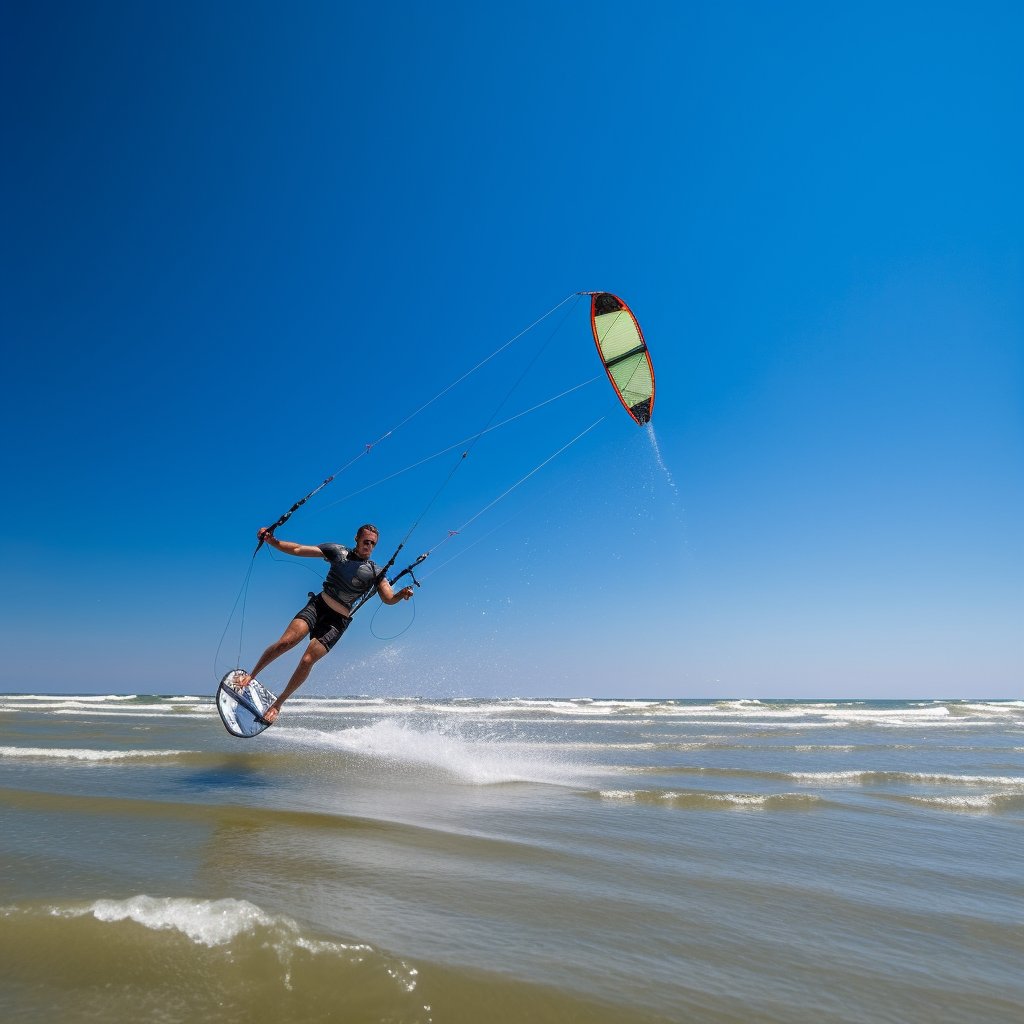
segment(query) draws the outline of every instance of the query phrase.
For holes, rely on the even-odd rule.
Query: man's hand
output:
[[[412,587],[406,586],[395,595],[399,600],[408,600],[412,597],[414,592]]]

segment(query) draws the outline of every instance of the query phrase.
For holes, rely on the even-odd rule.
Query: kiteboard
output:
[[[220,682],[217,693],[217,707],[224,726],[231,735],[241,738],[252,738],[266,730],[270,725],[263,716],[278,697],[253,678],[244,688],[241,684],[246,675],[244,671],[236,668],[228,672]]]

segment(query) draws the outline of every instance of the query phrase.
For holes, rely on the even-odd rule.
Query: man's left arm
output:
[[[384,604],[390,605],[394,605],[402,601],[410,599],[413,595],[413,587],[405,587],[395,593],[390,583],[386,579],[381,581],[378,587],[378,592]]]

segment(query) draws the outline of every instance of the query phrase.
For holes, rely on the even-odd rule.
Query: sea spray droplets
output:
[[[657,464],[662,471],[669,485],[677,498],[680,497],[678,489],[671,474],[662,457],[653,424],[653,422],[647,422],[645,429],[653,451]]]
[[[462,733],[459,722],[435,722],[432,728],[415,728],[403,721],[380,721],[369,726],[329,732],[309,729],[292,729],[279,735],[277,741],[338,750],[400,766],[412,765],[431,768],[467,783],[481,785],[515,782],[532,782],[556,785],[574,785],[585,771],[584,767],[573,763],[539,755],[534,748],[505,739],[468,737]]]

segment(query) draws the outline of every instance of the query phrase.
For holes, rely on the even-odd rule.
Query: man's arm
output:
[[[257,538],[286,554],[302,557],[312,557],[325,558],[324,554],[320,547],[300,544],[293,542],[280,540],[268,532],[268,528],[261,528],[257,533]]]
[[[406,587],[395,593],[390,583],[386,579],[381,581],[378,587],[378,592],[383,602],[388,605],[394,605],[409,599],[413,596],[413,591],[412,587]]]

